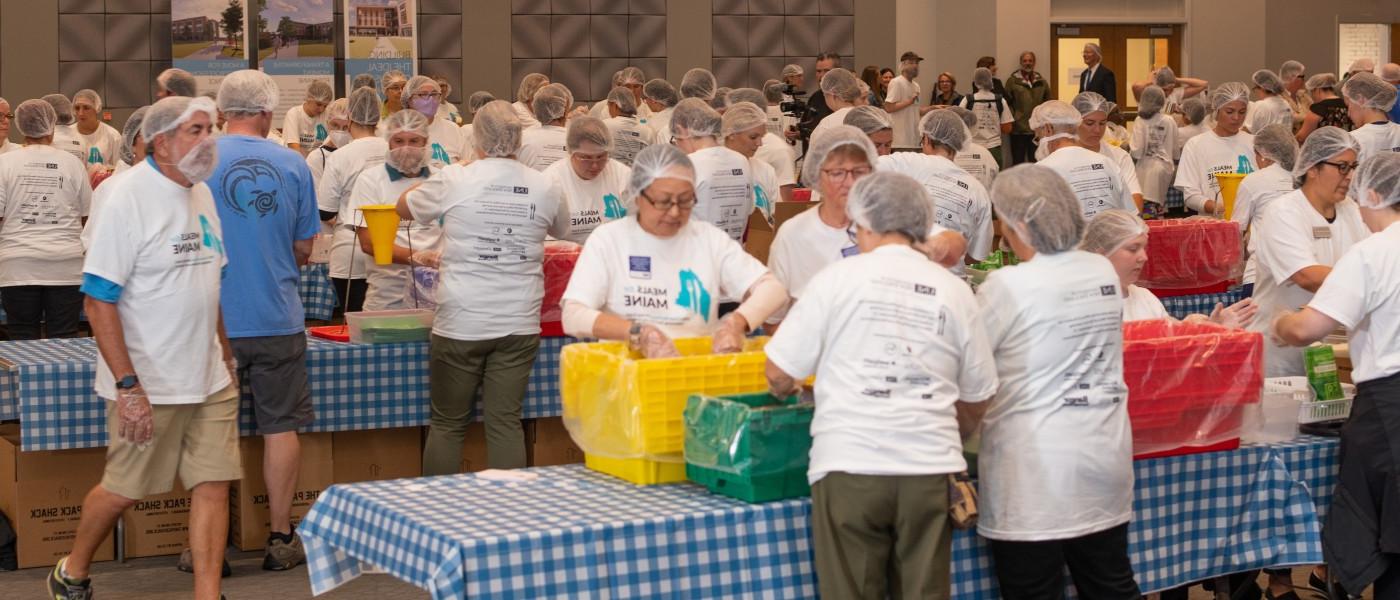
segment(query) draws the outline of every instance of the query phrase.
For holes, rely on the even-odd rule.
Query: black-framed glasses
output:
[[[663,212],[668,212],[673,208],[677,208],[683,211],[691,210],[697,203],[697,198],[693,196],[687,198],[675,199],[666,199],[661,201],[653,200],[644,190],[640,195],[650,204],[654,207]]]
[[[1359,167],[1359,162],[1355,161],[1349,162],[1343,162],[1321,161],[1319,164],[1329,165],[1337,169],[1341,175],[1345,176]]]
[[[821,169],[822,175],[827,177],[833,181],[841,181],[849,177],[853,176],[857,178],[863,177],[873,172],[873,168],[869,167],[859,167],[848,169]]]

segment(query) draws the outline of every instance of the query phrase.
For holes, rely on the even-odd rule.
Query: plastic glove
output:
[[[641,325],[640,331],[635,340],[632,340],[633,348],[648,359],[661,358],[672,358],[681,356],[674,343],[662,330],[653,325]]]
[[[436,269],[440,267],[441,250],[417,250],[412,253],[410,257],[410,266],[425,267]]]
[[[1276,315],[1270,324],[1267,330],[1270,340],[1275,346],[1286,347],[1292,346],[1288,342],[1281,338],[1278,333],[1278,326],[1283,319],[1293,314],[1293,312],[1285,310]]]
[[[720,320],[717,328],[712,335],[712,350],[713,354],[737,353],[743,350],[745,338],[748,329],[743,316],[736,312],[728,314]]]
[[[146,393],[141,385],[127,390],[118,390],[116,405],[118,413],[118,435],[123,439],[142,447],[149,443],[153,436],[154,425],[153,420],[153,412]]]
[[[1228,307],[1224,307],[1222,303],[1217,303],[1210,316],[1210,321],[1232,329],[1244,329],[1251,323],[1257,314],[1259,308],[1249,297]]]

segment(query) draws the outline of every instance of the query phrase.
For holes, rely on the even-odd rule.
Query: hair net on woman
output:
[[[1371,209],[1378,209],[1400,205],[1400,153],[1376,153],[1366,160],[1352,176],[1349,195],[1355,199],[1361,207]]]
[[[179,68],[167,68],[157,78],[157,84],[172,95],[192,97],[197,95],[198,91],[197,81],[191,73]]]
[[[993,76],[989,68],[981,67],[974,70],[973,77],[974,91],[993,91],[994,87]]]
[[[1373,72],[1375,68],[1375,61],[1370,58],[1358,58],[1350,66],[1347,73],[1356,74],[1366,72]]]
[[[1339,85],[1339,81],[1336,75],[1332,73],[1321,73],[1312,76],[1307,79],[1305,83],[1305,88],[1308,92],[1312,92],[1318,89],[1326,89],[1335,91]]]
[[[1165,66],[1157,70],[1153,78],[1154,85],[1163,88],[1176,85],[1178,81],[1177,77],[1173,70],[1170,66]]]
[[[1272,161],[1291,173],[1296,162],[1299,151],[1299,146],[1290,126],[1279,124],[1273,124],[1262,129],[1254,136],[1254,149],[1257,154]]]
[[[643,97],[668,107],[674,107],[680,100],[677,90],[671,83],[663,79],[657,79],[649,80],[643,87]]]
[[[1286,81],[1290,81],[1304,73],[1306,69],[1304,65],[1300,62],[1295,60],[1287,60],[1281,67],[1279,72],[1280,78]]]
[[[923,117],[920,124],[920,130],[923,137],[933,144],[947,147],[955,153],[965,145],[970,132],[960,116],[942,110],[930,112]]]
[[[854,102],[860,98],[859,80],[853,73],[843,68],[837,67],[828,72],[821,80],[820,89],[825,97],[839,99],[846,102]]]
[[[1367,108],[1384,112],[1390,110],[1396,102],[1397,96],[1397,90],[1396,86],[1385,81],[1369,71],[1355,74],[1342,85],[1342,96],[1347,100]]]
[[[329,104],[334,98],[334,91],[330,84],[323,80],[318,79],[311,82],[308,86],[306,94],[307,99],[317,102],[321,102]]]
[[[257,70],[245,69],[226,75],[220,84],[217,96],[218,109],[228,115],[255,114],[274,111],[278,105],[280,92],[276,83],[269,75]]]
[[[970,130],[976,127],[977,123],[977,116],[970,110],[961,106],[952,106],[944,110],[949,111],[957,115]]]
[[[727,105],[727,94],[732,91],[732,88],[721,86],[715,90],[715,95],[708,100],[709,105],[717,111],[721,111],[725,109]]]
[[[516,100],[522,102],[529,103],[537,92],[545,85],[549,83],[549,78],[543,74],[537,73],[530,73],[523,77],[517,89],[517,93]]]
[[[675,108],[670,123],[672,135],[677,138],[711,137],[718,136],[721,130],[721,116],[701,98],[685,98]]]
[[[120,159],[129,164],[134,164],[138,159],[133,148],[136,138],[140,133],[143,119],[150,107],[145,105],[135,110],[127,119],[122,130],[122,145],[119,151]]]
[[[1301,186],[1308,171],[1318,164],[1329,160],[1347,150],[1359,153],[1360,147],[1353,137],[1346,131],[1336,127],[1330,126],[1317,129],[1307,137],[1299,151],[1298,156],[1292,170],[1295,185]]]
[[[993,184],[991,194],[994,210],[1006,226],[1015,231],[1022,241],[1041,253],[1054,254],[1074,249],[1081,239],[1084,227],[1083,215],[1075,196],[1064,179],[1050,168],[1032,163],[1003,171]]]
[[[164,98],[151,105],[143,121],[141,131],[143,140],[148,144],[153,144],[156,137],[174,130],[191,119],[194,114],[201,112],[205,113],[212,123],[218,118],[214,101],[204,97],[173,96]]]
[[[468,109],[471,114],[475,114],[480,108],[496,99],[490,92],[482,91],[478,91],[470,95],[467,103]]]
[[[1056,100],[1050,100],[1039,105],[1033,110],[1028,123],[1033,130],[1038,132],[1042,127],[1051,126],[1055,132],[1042,138],[1046,143],[1060,138],[1073,137],[1083,118],[1078,110],[1066,103]]]
[[[634,158],[628,183],[624,192],[624,197],[629,200],[634,200],[655,181],[663,178],[684,180],[693,184],[695,180],[694,165],[684,152],[672,144],[652,144],[639,152]]]
[[[533,114],[542,123],[547,124],[564,117],[573,103],[573,98],[570,90],[562,84],[556,83],[551,83],[542,87],[535,93],[531,106]]]
[[[683,75],[679,91],[681,98],[700,98],[708,101],[714,97],[718,85],[714,76],[709,70],[701,68],[692,68]]]
[[[376,81],[374,77],[367,73],[362,73],[355,76],[352,82],[351,91],[364,87],[372,89],[376,89]]]
[[[766,133],[767,117],[765,112],[752,104],[747,102],[737,104],[726,110],[722,117],[721,136],[725,137],[757,128],[764,128]]]
[[[341,119],[349,121],[349,102],[348,98],[340,98],[334,100],[328,104],[325,113],[327,122]]]
[[[428,131],[430,123],[421,112],[414,110],[400,110],[388,116],[385,120],[384,140],[391,138],[396,134],[403,132],[415,133],[425,138],[429,136]]]
[[[102,107],[102,101],[99,95],[95,90],[89,89],[82,89],[73,95],[72,103],[76,104],[81,101],[85,101],[92,106],[95,111],[100,111]]]
[[[1138,116],[1148,118],[1155,116],[1165,107],[1166,96],[1162,88],[1156,85],[1150,85],[1142,91],[1139,103]]]
[[[500,101],[493,101],[480,109],[474,117],[472,139],[473,149],[488,157],[509,157],[519,150],[521,143],[522,125],[517,114],[508,102]]]
[[[1276,95],[1282,95],[1284,92],[1284,87],[1282,79],[1273,71],[1265,69],[1261,69],[1254,72],[1251,78],[1255,86],[1265,90]]]
[[[361,87],[352,91],[348,99],[349,120],[354,124],[372,127],[378,124],[380,117],[380,106],[377,93],[373,88]]]
[[[892,123],[888,112],[873,106],[860,106],[849,111],[844,118],[843,124],[855,127],[867,135],[871,135],[880,131],[892,128]]]
[[[794,64],[787,64],[782,69],[780,73],[780,78],[785,79],[790,77],[804,75],[804,70],[800,65]]]
[[[767,102],[764,92],[754,88],[737,88],[730,91],[726,96],[726,107],[731,107],[744,102],[750,103],[762,110],[766,108]]]
[[[47,94],[40,99],[49,104],[55,110],[58,125],[71,125],[75,120],[71,100],[62,94]]]
[[[923,185],[908,175],[891,171],[876,171],[855,182],[848,195],[846,210],[847,216],[856,224],[876,234],[898,233],[913,242],[924,242],[933,223],[933,206]]]
[[[401,70],[395,69],[385,72],[380,79],[380,85],[381,89],[386,90],[392,85],[402,83],[406,83],[408,78]]]
[[[767,103],[777,104],[781,102],[787,85],[777,80],[769,80],[763,84],[763,94]]]
[[[1119,209],[1110,209],[1098,213],[1086,224],[1079,249],[1107,256],[1115,252],[1123,246],[1139,236],[1148,233],[1148,226],[1139,216],[1131,212]]]
[[[1086,116],[1095,112],[1102,112],[1106,115],[1110,113],[1112,108],[1111,103],[1103,96],[1095,92],[1086,91],[1080,93],[1073,98],[1071,104],[1081,117]]]
[[[834,150],[846,146],[853,146],[864,153],[867,161],[873,166],[878,158],[878,152],[867,135],[857,128],[847,125],[839,125],[825,129],[818,135],[813,138],[802,167],[802,179],[809,187],[815,185],[819,180],[820,171],[829,154]]]
[[[646,81],[644,73],[639,67],[633,66],[629,66],[622,69],[618,72],[618,81],[619,85],[635,84],[636,85],[643,85]]]
[[[430,86],[440,92],[441,90],[436,80],[431,77],[423,75],[417,75],[408,80],[404,89],[404,96],[411,97],[418,93],[428,86]]]
[[[1197,125],[1203,122],[1207,115],[1207,107],[1205,101],[1198,97],[1191,97],[1182,102],[1182,111],[1187,121],[1191,125]]]
[[[1215,88],[1210,94],[1210,106],[1212,112],[1216,112],[1222,109],[1226,105],[1232,102],[1240,102],[1248,104],[1250,94],[1249,87],[1240,82],[1227,82]]]
[[[608,94],[607,101],[612,105],[616,106],[619,112],[625,116],[635,116],[637,109],[635,96],[628,88],[622,87],[615,87]]]
[[[35,100],[31,99],[21,103],[13,110],[14,116],[14,125],[25,138],[42,138],[52,135],[57,122],[56,112],[51,104],[43,100]]]
[[[573,118],[569,121],[566,131],[566,149],[571,152],[581,150],[583,143],[591,143],[603,150],[611,150],[613,140],[610,131],[602,120],[586,115]]]

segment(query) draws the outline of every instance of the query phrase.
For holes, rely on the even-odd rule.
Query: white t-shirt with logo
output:
[[[1001,146],[1001,125],[1014,122],[1014,113],[1003,97],[1001,101],[1001,109],[999,114],[995,101],[996,97],[995,92],[985,91],[979,91],[969,97],[966,97],[960,104],[970,109],[977,118],[976,126],[971,129],[972,136],[971,140],[988,148],[996,148]]]
[[[903,75],[898,75],[890,81],[886,98],[882,99],[887,103],[897,103],[913,99],[914,103],[902,109],[889,113],[893,128],[893,148],[921,148],[919,125],[920,118],[919,111],[919,101],[921,90],[918,83],[910,80]]]
[[[824,268],[844,258],[859,255],[860,251],[846,229],[827,225],[819,216],[818,205],[813,206],[783,223],[777,232],[769,253],[768,265],[774,275],[787,290],[790,297],[796,299],[802,296],[809,282]]]
[[[1358,160],[1363,162],[1372,155],[1381,152],[1400,152],[1400,123],[1389,122],[1385,123],[1368,123],[1349,132],[1361,147],[1361,151],[1358,155]]]
[[[1242,231],[1251,230],[1255,232],[1250,238],[1247,245],[1249,253],[1242,280],[1246,284],[1255,283],[1257,276],[1257,243],[1258,225],[1262,220],[1265,209],[1275,199],[1294,190],[1293,179],[1290,171],[1284,169],[1278,164],[1273,164],[1248,175],[1240,182],[1231,220],[1240,225]]]
[[[1236,173],[1247,174],[1255,171],[1253,142],[1255,136],[1242,131],[1231,137],[1221,137],[1211,130],[1206,130],[1187,141],[1181,155],[1181,159],[1176,172],[1175,186],[1181,190],[1187,208],[1203,213],[1205,201],[1218,199],[1219,186],[1214,173]]]
[[[653,129],[639,122],[636,117],[622,116],[608,118],[604,122],[612,135],[613,145],[611,152],[611,157],[630,167],[636,155],[645,148],[656,142],[655,133]]]
[[[75,125],[54,125],[52,147],[66,152],[74,156],[83,164],[87,164],[88,155],[86,143]]]
[[[84,250],[81,238],[84,218],[89,214],[92,193],[84,165],[70,154],[47,145],[37,144],[0,156],[0,234],[0,287],[28,285],[53,286],[80,285]]]
[[[302,105],[298,104],[288,109],[282,122],[282,137],[286,144],[299,144],[299,148],[304,151],[310,150],[328,137],[329,133],[326,124],[328,115],[324,110],[318,117],[312,118],[306,114]]]
[[[218,216],[211,192],[203,182],[187,189],[166,178],[147,160],[129,170],[122,178],[109,180],[102,187],[111,187],[92,238],[92,247],[82,271],[122,287],[116,306],[130,359],[152,404],[197,404],[232,383],[224,364],[217,334],[222,269],[227,263]],[[95,388],[100,397],[114,401],[117,396],[113,374],[99,354]]]
[[[967,242],[967,255],[976,260],[983,260],[990,254],[993,234],[991,201],[986,189],[971,175],[943,156],[904,152],[879,157],[877,164],[879,169],[901,173],[910,176],[923,185],[934,205],[936,223],[963,235]],[[962,265],[960,260],[953,272],[962,273]]]
[[[524,164],[539,171],[543,171],[560,160],[567,162],[568,154],[566,142],[566,128],[552,125],[541,125],[527,129],[522,132],[522,143],[516,157]]]
[[[1128,294],[1125,300],[1123,322],[1164,319],[1171,317],[1162,302],[1153,294],[1149,291],[1136,285],[1128,285]]]
[[[356,181],[363,171],[374,168],[382,168],[388,151],[388,142],[378,137],[363,137],[355,140],[330,155],[317,187],[318,210],[326,212],[337,212],[339,216],[333,234],[330,258],[330,276],[336,278],[364,279],[366,275],[365,254],[361,251],[353,230],[360,216],[351,208],[350,199]]]
[[[441,224],[444,242],[433,334],[461,341],[491,340],[511,335],[531,335],[540,333],[540,309],[544,291],[542,262],[546,235],[562,238],[569,232],[569,206],[558,186],[539,172],[509,158],[484,158],[465,165],[450,165],[408,195],[407,204],[416,221]]]
[[[441,169],[462,159],[466,154],[462,145],[463,141],[460,128],[456,124],[445,118],[440,113],[433,120],[429,127],[429,144],[430,154],[429,165],[436,168]]]
[[[716,146],[695,151],[689,155],[695,169],[696,182],[695,186],[697,202],[692,212],[692,219],[710,223],[724,231],[736,242],[741,240],[746,229],[748,219],[754,208],[749,159],[737,152],[722,146]]]
[[[1103,210],[1118,209],[1136,212],[1136,206],[1116,164],[1109,158],[1076,145],[1060,147],[1038,163],[1055,171],[1067,182],[1079,201],[1086,222]]]
[[[122,135],[116,129],[105,123],[100,122],[92,134],[82,134],[80,130],[78,133],[84,143],[85,164],[100,164],[110,168],[115,167],[120,160],[120,153],[123,143]]]
[[[634,321],[656,325],[672,338],[708,336],[718,324],[718,308],[721,298],[741,298],[767,271],[763,264],[745,252],[740,244],[712,225],[695,219],[687,223],[673,237],[662,239],[643,231],[634,216],[602,225],[592,233],[579,258],[562,299]]]
[[[408,287],[411,283],[411,266],[400,264],[380,265],[372,260],[366,260],[368,289],[364,301],[364,311],[408,309],[415,308],[409,300]],[[367,169],[357,181],[350,198],[351,210],[370,205],[396,204],[399,196],[412,186],[425,181],[423,177],[409,178],[405,177],[392,181],[386,167]],[[393,244],[413,251],[439,249],[441,241],[441,228],[435,223],[427,224],[409,221],[400,221]],[[438,171],[430,168],[430,176]],[[364,228],[362,219],[358,227]]]
[[[796,162],[797,158],[796,149],[779,136],[768,132],[764,137],[760,146],[756,152],[754,158],[763,161],[773,168],[780,187],[797,184]]]
[[[814,484],[832,471],[866,475],[922,475],[956,473],[966,470],[956,413],[957,401],[983,402],[996,392],[996,369],[975,299],[967,284],[908,246],[882,246],[867,254],[834,264],[814,279],[810,290],[794,308],[765,351],[770,361],[792,377],[817,376],[808,480]]]
[[[622,199],[632,170],[617,160],[609,159],[606,167],[593,180],[584,180],[575,172],[570,160],[561,160],[542,172],[557,184],[566,197],[569,207],[569,231],[562,239],[582,245],[587,241],[591,233],[604,223],[622,218],[634,212],[635,208],[630,201]]]
[[[1351,354],[1355,363],[1353,378],[1358,383],[1379,379],[1400,372],[1400,227],[1393,225],[1354,245],[1339,261],[1308,305],[1344,325],[1349,331]]]
[[[988,149],[972,141],[968,141],[955,157],[954,161],[958,166],[978,180],[989,191],[1001,168]]]
[[[781,192],[777,176],[772,167],[755,156],[749,159],[753,185],[753,194],[755,209],[761,212],[769,223],[773,222],[774,203],[781,200]]]

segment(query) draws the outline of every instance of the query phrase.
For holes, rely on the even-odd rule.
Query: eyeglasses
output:
[[[677,199],[673,198],[660,201],[655,200],[648,196],[646,192],[642,192],[641,196],[654,207],[663,212],[668,212],[673,208],[677,208],[682,211],[687,211],[693,208],[697,202],[697,198],[693,196],[686,198]]]
[[[442,94],[437,92],[421,92],[413,95],[415,96],[413,97],[420,98],[438,99],[442,97]]]
[[[580,153],[573,153],[572,156],[581,162],[592,164],[598,164],[607,162],[610,157],[607,153],[596,155],[588,155]]]
[[[833,181],[842,181],[849,177],[859,178],[870,174],[874,170],[870,167],[859,167],[851,169],[822,169],[821,172],[824,176]]]
[[[2,118],[5,120],[12,120],[15,116],[13,112],[9,112],[11,113],[6,113],[0,114],[0,118]]]
[[[1319,164],[1329,165],[1337,169],[1341,175],[1345,176],[1359,167],[1359,162],[1354,161],[1347,163],[1339,162],[1321,161]]]

